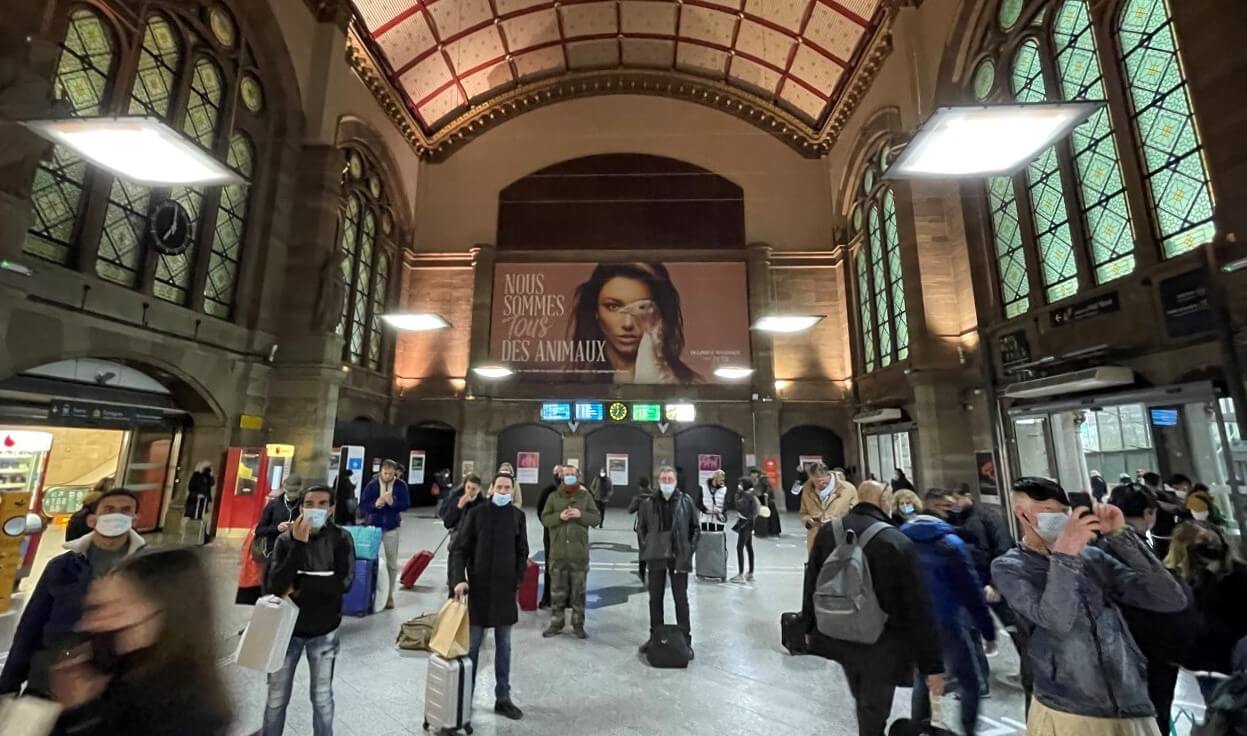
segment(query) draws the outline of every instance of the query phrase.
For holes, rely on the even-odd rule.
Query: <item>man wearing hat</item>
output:
[[[303,481],[300,475],[292,473],[282,481],[280,492],[273,493],[263,511],[253,537],[262,545],[265,557],[271,552],[278,537],[290,527],[301,516],[301,504],[300,497],[303,487]]]

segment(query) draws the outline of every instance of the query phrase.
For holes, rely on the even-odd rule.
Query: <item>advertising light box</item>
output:
[[[597,422],[603,421],[605,414],[603,404],[599,402],[579,402],[575,404],[575,411],[574,415],[576,421]]]
[[[571,404],[560,402],[546,402],[541,405],[541,420],[549,422],[570,421],[572,417],[572,409]]]
[[[694,422],[696,419],[696,410],[694,404],[667,404],[665,407],[665,417],[667,421],[680,422]]]
[[[638,422],[657,422],[662,420],[662,408],[660,404],[650,403],[633,403],[631,408],[632,420]]]

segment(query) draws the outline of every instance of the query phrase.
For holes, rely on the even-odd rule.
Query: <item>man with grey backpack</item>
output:
[[[855,702],[859,736],[884,736],[896,686],[911,686],[914,670],[923,675],[932,694],[943,694],[943,667],[939,637],[914,544],[891,524],[892,491],[876,481],[865,481],[858,489],[858,502],[845,517],[823,525],[813,542],[805,577],[802,618],[809,633],[810,652],[841,663]]]

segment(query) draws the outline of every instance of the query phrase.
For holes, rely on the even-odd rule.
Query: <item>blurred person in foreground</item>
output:
[[[1117,609],[1122,605],[1158,612],[1180,612],[1188,603],[1181,587],[1127,525],[1121,511],[1114,506],[1096,503],[1071,509],[1069,496],[1055,481],[1026,476],[1013,484],[1013,509],[1024,535],[1019,546],[992,562],[993,583],[1028,630],[1025,656],[1029,657],[1034,678],[1034,698],[1027,717],[1027,736],[1158,736],[1155,711],[1148,696],[1145,661]],[[1092,545],[1100,534],[1105,549]]]

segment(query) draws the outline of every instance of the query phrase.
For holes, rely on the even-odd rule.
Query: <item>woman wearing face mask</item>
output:
[[[1233,672],[1231,656],[1235,646],[1247,633],[1247,569],[1247,564],[1237,557],[1224,532],[1206,521],[1194,521],[1182,524],[1175,531],[1166,564],[1191,587],[1196,608],[1204,621],[1193,652],[1183,664],[1187,669],[1228,674]],[[1218,680],[1202,676],[1197,678],[1202,692],[1207,701]]]
[[[895,492],[893,497],[895,510],[892,515],[893,523],[900,525],[923,513],[923,502],[913,490],[901,490]]]
[[[725,511],[727,490],[726,485],[726,473],[722,469],[709,478],[698,502],[698,508],[701,513],[701,530],[706,531],[723,531],[725,522]]]
[[[84,644],[69,651],[52,672],[52,689],[57,700],[65,709],[54,733],[60,736],[112,736],[122,734],[143,734],[147,736],[223,736],[229,732],[232,715],[225,685],[216,666],[212,584],[197,554],[185,548],[140,554],[126,560],[112,574],[94,583],[78,630],[89,638]]]
[[[1187,510],[1196,521],[1206,521],[1217,527],[1224,529],[1228,522],[1216,504],[1208,486],[1202,483],[1194,483],[1185,498],[1185,505]]]

